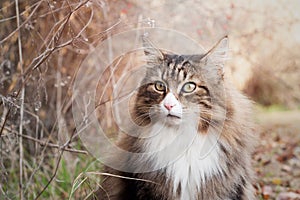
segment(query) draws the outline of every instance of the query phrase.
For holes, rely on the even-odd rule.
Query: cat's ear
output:
[[[224,64],[225,62],[228,58],[228,36],[224,36],[202,57],[206,60],[206,64],[209,66],[214,66],[218,68],[219,73],[221,73],[223,77],[224,71]]]
[[[147,36],[143,36],[142,38],[144,53],[146,57],[146,61],[149,63],[157,63],[161,62],[164,58],[164,53],[163,55],[162,51],[155,47],[153,43],[151,42]]]

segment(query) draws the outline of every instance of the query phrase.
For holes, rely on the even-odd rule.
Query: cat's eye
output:
[[[196,84],[192,82],[187,82],[189,83],[185,83],[182,88],[182,92],[189,93],[193,92],[196,88]]]
[[[155,89],[158,91],[165,91],[166,89],[166,87],[164,83],[160,81],[157,81],[153,84],[155,84]]]

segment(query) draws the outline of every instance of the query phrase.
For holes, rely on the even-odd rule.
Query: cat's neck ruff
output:
[[[179,185],[181,188],[181,200],[188,199],[194,199],[198,189],[205,183],[207,177],[208,178],[214,174],[220,173],[221,170],[219,164],[219,148],[217,144],[217,137],[213,134],[204,134],[198,133],[197,128],[196,120],[190,120],[182,123],[182,126],[172,127],[164,125],[163,122],[158,122],[150,127],[150,137],[146,140],[145,151],[149,153],[153,167],[153,169],[165,169],[167,178],[169,180],[173,183],[173,191],[175,196]]]

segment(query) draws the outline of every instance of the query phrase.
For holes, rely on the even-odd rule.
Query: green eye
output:
[[[190,93],[194,91],[196,88],[196,84],[192,82],[187,82],[189,83],[185,83],[182,88],[182,91],[186,93]]]
[[[165,91],[166,89],[166,87],[164,83],[159,81],[158,81],[156,82],[155,83],[155,89],[158,91]]]

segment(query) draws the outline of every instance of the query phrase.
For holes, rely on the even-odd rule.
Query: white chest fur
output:
[[[219,158],[217,142],[217,138],[212,135],[199,134],[197,131],[196,126],[190,122],[184,122],[182,126],[177,128],[165,126],[160,123],[154,124],[151,130],[153,132],[151,133],[152,137],[148,138],[146,144],[146,151],[150,153],[154,170],[164,168],[166,169],[166,175],[173,183],[173,192],[175,196],[179,185],[181,188],[181,196],[176,198],[183,200],[193,200],[200,186],[205,183],[205,177],[209,177],[214,174],[219,173],[220,170],[218,162]]]

